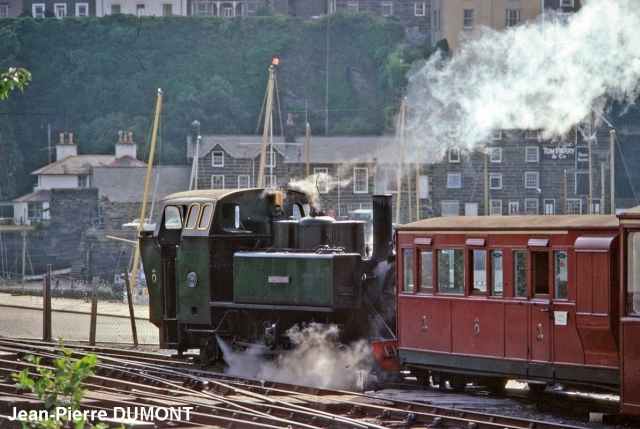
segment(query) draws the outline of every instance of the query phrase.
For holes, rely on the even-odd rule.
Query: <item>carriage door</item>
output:
[[[531,326],[530,333],[530,348],[531,352],[530,357],[530,361],[546,362],[550,362],[550,319],[549,315],[550,307],[549,285],[550,279],[550,268],[549,251],[532,249],[531,254],[531,273],[532,299],[530,303]],[[546,244],[549,240],[544,240]]]
[[[622,302],[620,331],[621,335],[620,396],[621,412],[632,414],[640,414],[640,278],[640,231],[629,231],[626,237],[626,257],[623,263],[625,270],[626,281],[622,289]]]

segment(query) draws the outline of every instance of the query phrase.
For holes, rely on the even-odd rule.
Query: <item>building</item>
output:
[[[81,189],[94,187],[94,169],[100,167],[120,167],[135,168],[146,167],[146,163],[140,161],[136,158],[137,148],[131,132],[120,132],[119,140],[115,145],[115,155],[77,155],[77,146],[73,141],[73,133],[60,133],[60,143],[56,146],[56,161],[31,173],[36,176],[38,181],[32,193],[20,197],[13,201],[14,209],[14,223],[30,225],[32,222],[47,221],[51,219],[50,211],[51,191],[57,189]]]
[[[580,6],[580,0],[431,0],[430,6],[431,14],[431,40],[435,43],[446,38],[451,51],[455,52],[465,41],[482,35],[481,28],[488,28],[496,30],[502,30],[508,27],[519,25],[527,21],[535,19],[541,15],[543,10],[551,9],[561,13],[571,13],[577,11]]]
[[[295,187],[314,193],[321,208],[338,218],[350,215],[354,210],[370,208],[372,194],[393,193],[397,223],[436,216],[483,215],[576,214],[603,214],[611,212],[611,134],[609,128],[586,123],[579,125],[564,139],[542,140],[537,130],[495,130],[490,139],[473,151],[451,148],[440,162],[430,164],[398,163],[399,141],[392,136],[336,137],[314,136],[310,139],[308,165],[306,143],[278,141],[268,145],[264,175],[266,187]],[[192,166],[191,189],[256,187],[262,142],[261,136],[202,135],[199,140],[190,135],[187,140],[188,159]]]

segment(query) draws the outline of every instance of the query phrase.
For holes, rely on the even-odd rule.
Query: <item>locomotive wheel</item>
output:
[[[532,393],[537,395],[542,394],[545,390],[547,386],[545,383],[540,383],[528,382],[527,384],[529,389]]]
[[[222,353],[220,347],[216,338],[214,336],[208,340],[206,344],[200,348],[200,359],[202,367],[206,367],[214,365],[219,361],[222,356]]]
[[[490,393],[500,395],[504,394],[506,391],[506,387],[507,379],[499,377],[490,377],[483,381],[486,387]]]
[[[449,378],[449,383],[452,390],[457,393],[463,392],[467,384],[465,380],[462,376],[458,375],[454,375]]]

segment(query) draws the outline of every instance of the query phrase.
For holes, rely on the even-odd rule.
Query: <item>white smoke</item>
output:
[[[404,156],[407,161],[436,162],[441,159],[447,147],[473,149],[487,142],[492,130],[509,129],[542,130],[544,139],[566,134],[595,110],[601,113],[610,99],[629,103],[638,96],[640,72],[640,39],[637,34],[640,23],[640,9],[636,0],[588,0],[577,13],[564,17],[548,14],[539,20],[501,31],[482,29],[478,39],[466,41],[450,60],[443,60],[437,55],[416,69],[409,77],[406,134],[416,149]]]
[[[292,180],[288,183],[288,187],[305,193],[311,196],[312,200],[312,204],[318,208],[322,208],[323,203],[336,203],[332,201],[326,201],[322,194],[325,194],[338,187],[344,188],[350,185],[352,178],[347,175],[347,179],[340,179],[323,172],[321,173],[313,174],[305,178]],[[344,165],[340,165],[339,172],[345,169]]]
[[[369,344],[363,340],[346,345],[338,344],[338,327],[333,325],[312,324],[302,329],[297,326],[291,329],[287,333],[292,345],[291,349],[273,359],[267,359],[261,352],[261,347],[251,348],[243,352],[233,351],[219,339],[228,367],[226,372],[231,375],[245,376],[260,379],[325,388],[355,390],[356,370],[371,370],[373,356]]]

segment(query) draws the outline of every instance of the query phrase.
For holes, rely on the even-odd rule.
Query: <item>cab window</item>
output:
[[[169,230],[180,229],[182,228],[182,222],[180,210],[177,206],[166,206],[164,210],[164,227]]]
[[[198,219],[200,208],[200,204],[198,203],[195,203],[191,204],[188,211],[186,223],[185,228],[188,229],[193,229],[196,227]]]
[[[438,292],[443,293],[465,294],[465,258],[463,249],[439,249],[437,252],[437,264]]]
[[[426,293],[433,293],[433,251],[431,250],[421,249],[418,254],[419,258],[419,265],[420,281],[419,292]]]
[[[628,266],[627,273],[626,307],[628,315],[636,316],[640,316],[640,232],[637,231],[628,233],[626,262]]]
[[[491,275],[491,296],[503,296],[503,250],[491,250],[490,253]]]
[[[472,293],[477,294],[486,294],[487,286],[487,271],[486,250],[472,250],[470,253],[472,260],[472,267],[473,271],[472,282]]]
[[[202,208],[202,213],[199,220],[198,227],[199,230],[203,230],[208,229],[209,226],[211,221],[211,216],[213,212],[213,205],[211,204],[205,204]]]
[[[527,298],[526,262],[526,256],[527,252],[524,250],[517,250],[513,252],[514,272],[514,296],[520,298]]]
[[[408,292],[414,292],[414,274],[413,270],[414,266],[414,261],[413,257],[414,253],[413,249],[403,249],[403,291]]]
[[[568,299],[567,282],[568,275],[567,266],[567,251],[554,251],[554,294],[556,299]]]

